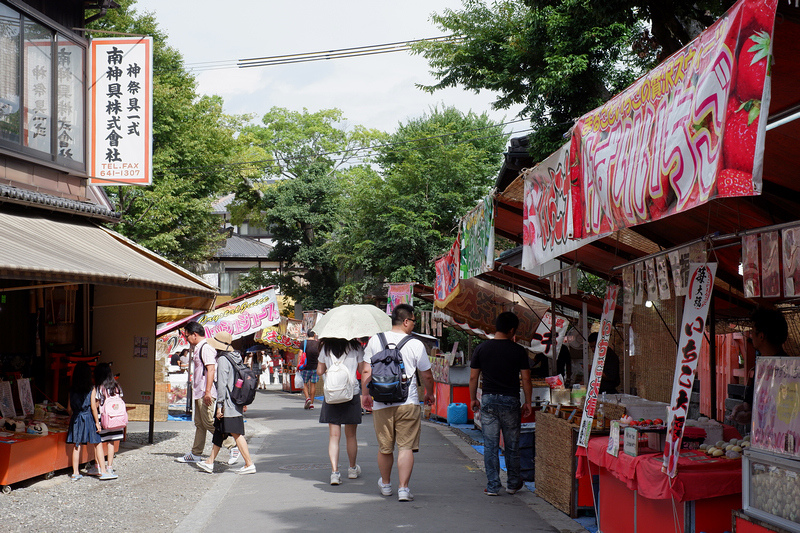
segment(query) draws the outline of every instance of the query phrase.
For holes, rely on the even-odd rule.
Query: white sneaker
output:
[[[338,472],[332,472],[330,476],[330,484],[333,485],[337,485],[341,484],[341,474]]]
[[[197,463],[196,461],[196,466],[202,470],[208,473],[213,473],[214,465],[212,464],[207,463],[204,461],[198,461]]]
[[[379,477],[378,484],[380,491],[383,496],[391,496],[392,494],[392,487],[391,483],[387,484],[383,483],[382,477]]]
[[[361,468],[358,464],[354,467],[348,467],[348,478],[351,479],[355,479],[359,477],[361,473]]]
[[[235,446],[230,449],[230,456],[228,461],[227,462],[228,465],[232,465],[236,464],[239,460],[240,456],[240,452],[238,448],[238,447]]]
[[[256,469],[254,464],[249,465],[251,466],[244,466],[234,471],[239,475],[252,474],[256,473]]]
[[[408,487],[402,487],[398,489],[398,499],[400,502],[413,501],[414,499],[413,495]]]
[[[184,463],[197,463],[201,461],[203,457],[197,456],[190,452],[186,453],[188,454],[176,459],[177,462]]]

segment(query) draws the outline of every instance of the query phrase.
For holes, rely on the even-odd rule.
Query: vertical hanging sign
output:
[[[667,415],[667,431],[662,470],[670,477],[675,477],[681,444],[695,372],[703,341],[708,310],[712,294],[717,263],[691,263],[690,270],[689,290],[685,300],[680,338],[677,354],[672,395]]]
[[[152,180],[152,38],[148,37],[95,39],[91,43],[91,57],[89,97],[91,113],[91,137],[90,183],[97,185],[150,185]]]
[[[595,350],[590,378],[587,387],[587,393],[577,441],[579,446],[588,447],[591,426],[595,415],[605,360],[611,332],[619,287],[615,285],[609,285],[604,303],[598,339]]]

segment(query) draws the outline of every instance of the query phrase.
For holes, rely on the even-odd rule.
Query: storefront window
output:
[[[0,4],[0,148],[15,150],[79,170],[85,169],[85,64],[86,48],[57,31],[21,14],[10,7]]]
[[[20,15],[7,6],[0,4],[0,139],[19,144],[20,138],[20,72],[19,68],[20,58]]]

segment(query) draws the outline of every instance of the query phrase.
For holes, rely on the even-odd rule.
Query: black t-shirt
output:
[[[318,340],[310,340],[310,339],[306,341],[306,345],[305,349],[306,353],[306,365],[304,370],[315,370],[317,369],[320,350],[320,344]]]
[[[529,365],[526,351],[523,347],[508,339],[492,339],[481,343],[473,352],[470,367],[481,370],[483,380],[482,389],[482,394],[493,394],[518,397],[520,388],[520,370],[528,369]]]

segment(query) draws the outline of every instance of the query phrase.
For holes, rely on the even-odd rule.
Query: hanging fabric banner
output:
[[[779,238],[778,231],[761,234],[762,280],[762,296],[767,298],[772,297],[780,297],[781,287],[779,257],[780,253]]]
[[[798,254],[798,244],[800,241],[800,227],[782,229],[783,270],[784,272],[784,297],[792,297],[800,295],[800,257]]]
[[[666,255],[661,255],[655,258],[658,286],[659,298],[662,300],[669,300],[671,297]]]
[[[644,262],[646,272],[648,299],[655,302],[659,300],[658,287],[655,265],[654,259],[650,258]]]
[[[580,118],[572,130],[569,164],[573,206],[573,228],[576,239],[605,233],[652,221],[702,205],[715,198],[761,195],[764,142],[769,112],[771,43],[778,0],[740,0],[712,25],[687,45],[605,104]]]
[[[681,269],[680,252],[676,250],[667,254],[669,261],[672,274],[672,278],[676,297],[685,296],[683,280],[681,273]]]
[[[671,478],[675,476],[680,452],[684,426],[686,420],[695,372],[705,334],[707,314],[712,295],[717,264],[713,263],[698,264],[693,262],[690,266],[691,275],[688,294],[685,300],[680,337],[677,353],[671,400],[667,415],[667,431],[662,470]]]
[[[634,304],[634,267],[630,265],[623,269],[623,318],[622,323],[627,325],[631,324]]]
[[[613,321],[619,286],[610,284],[607,289],[601,318],[600,329],[594,353],[581,422],[577,442],[578,446],[588,447],[589,438],[599,396],[599,391],[607,350],[609,345],[610,335],[613,328]]]
[[[446,255],[443,256],[435,262],[435,266],[436,276],[434,290],[435,305],[439,307],[444,307],[457,295],[459,287],[460,263],[460,239],[458,236]]]
[[[646,297],[645,293],[644,266],[643,262],[637,262],[634,266],[635,270],[634,301],[635,305],[642,305]]]
[[[488,195],[469,213],[461,221],[461,253],[460,262],[461,272],[460,279],[467,279],[492,270],[494,266],[495,241],[494,226],[494,202],[492,196]]]
[[[756,298],[761,296],[760,268],[758,244],[759,242],[757,234],[742,236],[742,266],[745,298]]]
[[[529,350],[534,353],[542,353],[548,357],[553,357],[553,353],[558,353],[564,341],[565,336],[569,326],[569,322],[566,317],[557,315],[555,326],[556,338],[554,343],[552,338],[553,326],[552,314],[548,311],[542,316],[542,320],[539,323],[536,332],[530,342],[530,346]],[[555,352],[553,349],[555,344]]]
[[[224,306],[204,314],[195,319],[204,327],[207,339],[213,337],[217,332],[222,331],[229,332],[234,340],[261,330],[270,325],[278,324],[281,318],[279,312],[275,289],[269,289],[254,296],[228,306]]]
[[[386,313],[391,316],[394,308],[398,305],[403,303],[411,305],[412,301],[414,283],[401,283],[399,284],[389,284],[388,289]]]

